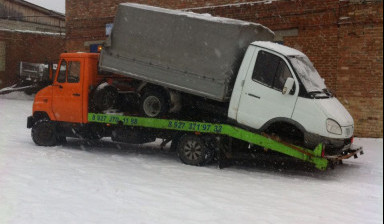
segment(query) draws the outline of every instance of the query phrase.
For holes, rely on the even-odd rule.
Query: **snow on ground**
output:
[[[34,95],[28,95],[21,91],[18,91],[2,95],[1,94],[1,90],[0,91],[0,99],[7,99],[22,100],[33,101],[34,97]],[[0,107],[0,111],[1,109],[2,107]],[[2,89],[2,90],[6,90],[4,89]],[[30,110],[32,110],[31,108]],[[0,105],[1,106],[1,103]]]
[[[383,140],[367,139],[359,139],[356,143],[364,145],[366,154],[357,160],[349,160],[344,165],[325,172],[288,167],[284,168],[257,165],[249,166],[236,166],[220,170],[214,165],[202,168],[187,166],[180,163],[177,156],[164,150],[153,144],[138,146],[118,144],[105,140],[100,144],[88,143],[73,139],[65,146],[46,148],[35,146],[30,137],[30,130],[26,129],[26,119],[31,113],[32,101],[0,99],[0,223],[34,223],[38,224],[65,223],[229,223],[344,223],[348,224],[375,223],[383,223]]]

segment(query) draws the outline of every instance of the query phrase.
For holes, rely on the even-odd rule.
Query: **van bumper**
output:
[[[336,164],[340,164],[341,161],[341,164],[343,160],[346,160],[352,157],[353,157],[356,159],[357,159],[359,155],[364,155],[363,147],[357,146],[352,145],[348,150],[341,152],[343,153],[339,155],[329,156],[325,156],[325,158],[332,162],[330,165],[333,166]]]
[[[329,138],[314,134],[308,134],[308,132],[305,136],[305,143],[308,148],[315,148],[319,143],[323,143],[325,147],[325,153],[328,155],[340,155],[347,151],[351,149],[353,145],[353,137],[351,138],[341,139],[337,139]]]

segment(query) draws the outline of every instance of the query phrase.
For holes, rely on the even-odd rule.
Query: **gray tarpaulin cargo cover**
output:
[[[232,87],[246,50],[253,41],[271,41],[275,34],[263,25],[236,20],[214,17],[209,15],[178,11],[137,4],[125,3],[119,5],[112,33],[101,54],[100,65],[100,70],[122,74],[140,80],[188,93],[220,101],[226,101],[231,97]]]

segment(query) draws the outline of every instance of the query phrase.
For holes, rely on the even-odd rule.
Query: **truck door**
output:
[[[291,119],[299,93],[298,82],[286,60],[282,57],[272,52],[265,50],[257,50],[251,62],[253,68],[249,69],[247,76],[245,80],[238,113],[238,122],[252,128],[259,129],[267,122],[273,119]],[[291,93],[287,95],[283,95],[283,90],[286,80],[290,77],[295,78],[295,87]]]
[[[83,101],[82,98],[82,85],[83,73],[84,69],[82,65],[84,59],[63,59],[58,67],[59,71],[55,81],[54,80],[53,88],[52,109],[57,121],[76,123],[83,123],[82,116]]]

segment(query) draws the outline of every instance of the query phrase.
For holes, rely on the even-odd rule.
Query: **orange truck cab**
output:
[[[53,81],[53,85],[49,86],[41,91],[36,95],[33,107],[33,115],[40,116],[37,114],[48,116],[50,120],[55,121],[78,123],[87,123],[88,105],[90,87],[93,85],[97,85],[97,73],[98,54],[80,53],[75,53],[73,54],[62,54],[57,71],[56,77]]]
[[[90,97],[95,96],[95,92],[101,85],[112,86],[113,82],[124,83],[129,83],[131,79],[120,76],[111,74],[103,75],[99,74],[98,67],[99,53],[65,53],[61,55],[53,84],[45,88],[37,93],[33,106],[33,116],[29,117],[27,125],[30,128],[35,127],[32,131],[32,136],[35,142],[37,141],[40,145],[44,145],[48,146],[57,144],[57,141],[63,140],[66,136],[81,137],[93,139],[101,138],[104,133],[96,133],[89,130],[91,126],[87,127],[88,121],[88,113],[94,106]],[[105,94],[107,98],[102,98],[98,104],[107,103],[112,100],[116,100],[118,88],[114,88],[112,92]],[[47,140],[52,133],[63,133],[61,138],[55,139]],[[35,129],[43,129],[46,131],[37,131],[40,133],[33,133]],[[131,87],[123,87],[122,90],[129,91]],[[60,130],[49,130],[53,127]],[[52,125],[52,123],[60,123],[60,125]],[[96,128],[103,131],[103,128]]]

